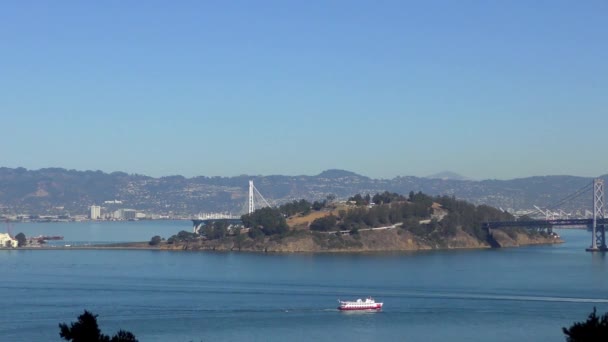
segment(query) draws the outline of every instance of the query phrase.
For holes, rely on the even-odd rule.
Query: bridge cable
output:
[[[591,182],[575,192],[567,196],[561,200],[552,205],[548,206],[547,209],[550,210],[554,209],[564,204],[581,196],[593,188],[593,182]]]
[[[552,210],[556,208],[569,201],[574,200],[593,188],[593,182],[591,182],[584,186],[578,190],[568,195],[567,196],[551,205],[547,206],[547,210]],[[534,209],[536,210],[530,210],[519,216],[534,214],[532,213],[539,212],[539,210]],[[540,211],[541,214],[544,214],[544,212]]]

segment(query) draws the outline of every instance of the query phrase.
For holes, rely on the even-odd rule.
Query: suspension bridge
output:
[[[483,228],[489,231],[494,228],[514,228],[521,227],[531,229],[545,230],[552,233],[553,227],[566,226],[580,226],[589,228],[592,232],[592,237],[591,246],[585,250],[592,252],[600,251],[604,252],[608,251],[606,243],[606,225],[608,225],[608,220],[605,215],[604,179],[597,178],[580,189],[554,204],[548,207],[546,211],[536,207],[538,211],[545,215],[545,220],[528,220],[487,222],[483,224]],[[563,219],[555,219],[552,210],[581,196],[587,194],[592,189],[592,203],[593,205],[592,218],[576,219],[567,218]]]
[[[257,209],[271,206],[268,202],[255,186],[252,180],[250,180],[249,185],[248,198],[241,212],[235,215],[228,213],[201,213],[196,219],[192,219],[193,225],[193,232],[197,232],[204,226],[212,222],[217,222],[219,221],[227,223],[229,225],[236,225],[241,224],[241,216],[244,214],[251,214]]]

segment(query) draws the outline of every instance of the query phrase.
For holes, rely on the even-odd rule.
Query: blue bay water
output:
[[[608,311],[608,262],[605,255],[584,252],[590,241],[590,233],[583,230],[560,230],[566,244],[494,250],[444,251],[409,253],[357,254],[296,254],[286,255],[243,253],[178,252],[135,250],[0,250],[0,288],[3,294],[3,308],[0,312],[0,336],[2,341],[59,341],[57,323],[74,321],[84,308],[97,314],[102,331],[112,333],[122,328],[131,331],[142,341],[332,341],[340,339],[402,341],[564,341],[561,327],[583,320],[595,305],[601,313]],[[91,231],[90,223],[45,225],[50,231],[40,233],[65,235],[66,241],[142,241],[156,234],[166,237],[190,226],[186,221],[102,223]],[[385,302],[384,311],[377,313],[342,313],[336,310],[337,300],[362,298],[369,295]],[[43,226],[15,224],[12,231],[19,232]]]

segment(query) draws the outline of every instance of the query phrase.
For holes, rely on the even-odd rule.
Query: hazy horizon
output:
[[[608,1],[503,2],[362,2],[342,1],[301,3],[277,1],[246,2],[76,2],[36,3],[8,1],[0,3],[0,37],[4,48],[0,58],[0,104],[2,164],[37,169],[56,164],[68,169],[117,170],[155,176],[175,175],[314,174],[332,168],[348,170],[374,178],[390,179],[400,175],[426,176],[448,170],[473,179],[511,179],[539,175],[567,174],[591,177],[606,173],[605,131],[608,126],[608,46],[602,43],[608,35]]]
[[[384,177],[374,177],[366,174],[351,170],[338,168],[332,168],[321,170],[315,173],[311,173],[307,174],[303,173],[287,174],[279,173],[257,174],[248,174],[244,173],[238,174],[172,174],[156,175],[148,173],[132,172],[125,170],[112,170],[86,169],[79,169],[56,166],[52,166],[37,168],[29,168],[22,166],[10,166],[0,165],[0,168],[9,168],[13,169],[20,168],[24,168],[29,171],[38,171],[44,169],[50,169],[57,168],[72,171],[85,172],[90,171],[95,172],[100,171],[109,174],[116,172],[122,172],[131,175],[140,175],[156,178],[178,176],[182,176],[186,178],[205,177],[227,177],[250,176],[256,177],[285,176],[293,177],[300,176],[316,176],[327,171],[342,171],[355,173],[355,174],[373,179],[393,179],[397,177],[404,177],[433,178],[440,179],[442,173],[449,173],[459,177],[462,177],[469,181],[498,180],[509,180],[534,177],[561,176],[567,176],[587,178],[593,178],[608,175],[608,172],[603,173],[591,176],[582,175],[562,174],[526,175],[528,176],[509,178],[484,178],[480,179],[474,178],[455,172],[447,170],[442,171],[427,175],[415,175],[403,174],[388,178]]]

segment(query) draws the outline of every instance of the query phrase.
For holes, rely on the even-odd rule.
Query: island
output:
[[[516,220],[511,214],[486,205],[476,205],[448,196],[432,197],[422,193],[411,192],[407,197],[400,194],[385,192],[373,196],[357,194],[346,201],[337,202],[332,198],[311,203],[305,200],[294,201],[275,208],[266,207],[242,216],[242,224],[233,225],[221,220],[211,221],[194,232],[183,231],[166,239],[155,235],[149,242],[118,244],[107,247],[122,248],[149,248],[165,250],[196,250],[294,253],[343,252],[389,252],[452,249],[471,249],[512,247],[543,244],[554,244],[563,242],[558,235],[550,231],[518,228],[483,229],[483,222],[494,221],[512,221]]]

